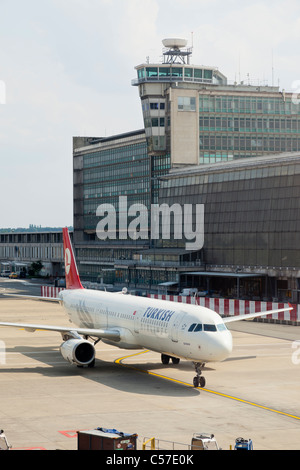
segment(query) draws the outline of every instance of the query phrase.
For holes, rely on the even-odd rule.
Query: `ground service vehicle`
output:
[[[191,445],[191,450],[221,450],[218,445],[216,439],[215,439],[213,434],[201,433],[202,434],[195,433],[192,438]]]
[[[0,430],[0,450],[8,450],[12,447],[11,446],[9,443],[3,430]]]

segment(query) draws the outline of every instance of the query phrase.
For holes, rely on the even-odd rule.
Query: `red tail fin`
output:
[[[68,230],[68,228],[63,228],[63,235],[64,257],[65,267],[66,289],[83,289],[80,279],[76,263],[72,246]]]

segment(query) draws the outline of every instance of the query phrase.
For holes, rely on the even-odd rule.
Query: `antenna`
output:
[[[274,61],[273,52],[273,48],[272,50],[272,86],[274,86]]]

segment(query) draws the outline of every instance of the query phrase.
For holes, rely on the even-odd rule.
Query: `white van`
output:
[[[183,296],[194,296],[198,293],[198,289],[196,288],[184,288],[180,294],[178,295]]]

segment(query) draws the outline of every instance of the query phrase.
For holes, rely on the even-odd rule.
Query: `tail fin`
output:
[[[75,258],[68,230],[68,228],[63,228],[63,235],[64,257],[65,267],[66,289],[83,289],[80,279]]]

